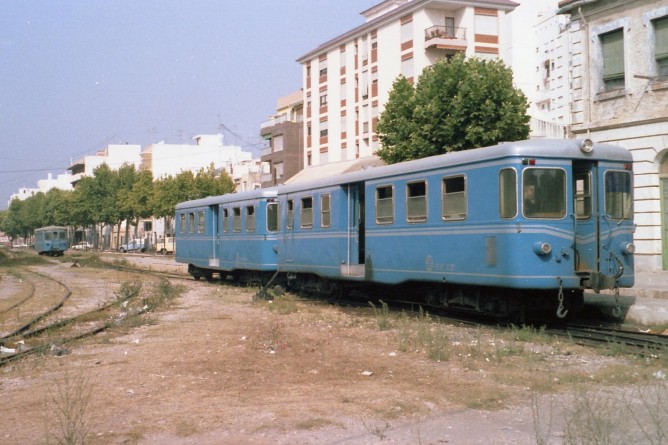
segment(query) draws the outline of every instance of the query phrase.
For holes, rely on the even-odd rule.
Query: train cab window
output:
[[[267,232],[277,232],[279,228],[279,210],[278,203],[269,203],[267,206],[266,219],[267,217]]]
[[[204,234],[205,232],[205,215],[204,211],[200,210],[199,212],[198,210],[198,226],[197,224],[198,230],[198,234]]]
[[[313,197],[306,197],[301,199],[301,206],[300,223],[302,228],[312,228],[313,224]]]
[[[612,219],[622,220],[623,219],[632,219],[633,215],[633,202],[631,184],[631,174],[627,171],[607,171],[605,174],[605,213]]]
[[[291,199],[287,201],[286,229],[292,230],[294,226],[294,200]]]
[[[536,218],[559,219],[565,217],[566,213],[566,175],[564,170],[555,168],[526,168],[523,173],[523,213],[526,218]]]
[[[408,183],[406,187],[406,209],[407,221],[412,223],[421,222],[425,222],[427,219],[427,206],[426,185],[426,181],[418,181],[416,182]]]
[[[385,186],[380,186],[376,188],[376,224],[392,224],[394,221],[394,206],[393,187],[389,185]]]
[[[229,230],[229,209],[223,209],[222,228],[224,233],[227,233]]]
[[[500,171],[499,176],[499,210],[501,218],[514,218],[517,214],[518,205],[517,200],[517,174],[515,170],[510,168],[505,168]]]
[[[592,211],[591,180],[591,176],[589,172],[583,172],[574,174],[575,184],[575,214],[578,219],[587,219],[591,217]]]
[[[194,233],[195,221],[195,216],[193,212],[189,213],[189,233]]]
[[[44,231],[45,239],[46,240],[50,240],[52,239],[51,234],[51,232],[47,232],[49,231],[45,232]]]
[[[321,227],[325,228],[330,227],[331,221],[331,210],[330,206],[331,198],[329,194],[321,195]]]
[[[180,233],[186,233],[186,215],[185,213],[181,213],[180,216],[180,224],[179,222],[180,229]]]
[[[454,177],[443,178],[442,183],[442,214],[443,220],[462,220],[466,218],[467,214],[467,206],[466,183],[464,176],[456,176]]]
[[[245,219],[245,227],[247,232],[251,232],[255,231],[255,210],[254,206],[250,205],[252,206],[246,206]]]
[[[233,232],[240,232],[241,230],[241,211],[240,207],[236,207],[234,208],[233,209]]]

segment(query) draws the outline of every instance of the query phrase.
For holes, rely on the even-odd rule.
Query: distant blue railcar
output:
[[[632,156],[621,147],[574,140],[513,142],[360,171],[339,176],[281,186],[261,193],[216,198],[179,205],[176,218],[199,218],[185,208],[204,212],[204,220],[213,207],[234,201],[241,212],[253,202],[266,211],[268,198],[281,218],[274,231],[257,232],[265,237],[245,246],[216,244],[218,256],[241,255],[258,259],[243,265],[250,270],[279,273],[280,281],[291,287],[333,292],[365,285],[384,285],[403,296],[428,300],[433,303],[500,315],[557,304],[560,317],[568,308],[582,303],[582,291],[631,287],[634,280],[633,253]],[[197,271],[230,271],[234,262],[211,262],[209,257],[195,255],[188,261]]]
[[[34,233],[34,248],[40,255],[57,256],[62,256],[69,247],[69,242],[68,231],[66,227],[56,226],[49,226],[36,229]]]
[[[278,237],[279,221],[278,207],[276,189],[264,189],[247,192],[223,195],[180,203],[176,208],[176,261],[189,264],[189,272],[196,278],[212,279],[214,273],[219,273],[222,277],[231,276],[261,281],[266,274],[275,272],[277,268],[276,242]]]

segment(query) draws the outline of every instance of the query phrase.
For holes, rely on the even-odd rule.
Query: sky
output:
[[[226,145],[237,145],[259,157],[259,125],[275,113],[277,99],[301,88],[302,66],[295,60],[323,43],[364,23],[361,13],[381,0],[30,0],[0,0],[0,210],[6,208],[9,197],[23,187],[36,188],[37,180],[65,173],[72,162],[112,144],[191,143],[194,135],[223,133]]]

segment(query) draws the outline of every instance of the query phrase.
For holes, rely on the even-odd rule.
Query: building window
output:
[[[331,198],[329,194],[321,195],[321,227],[325,228],[330,227],[331,223]]]
[[[277,135],[272,138],[272,151],[275,152],[279,152],[283,150],[284,148],[284,139],[283,135]]]
[[[443,220],[462,220],[466,218],[467,212],[466,182],[464,176],[457,176],[453,177],[443,178],[442,185],[442,216]]]
[[[427,219],[427,204],[426,181],[417,181],[406,184],[406,207],[407,221],[412,223],[419,222],[425,222]]]
[[[623,28],[618,29],[604,34],[599,35],[602,50],[603,60],[603,73],[602,77],[605,91],[611,91],[625,88],[624,55],[624,37]]]
[[[327,95],[328,94],[324,93],[320,95],[320,107],[328,106],[327,105]]]
[[[412,17],[406,17],[402,18],[401,29],[401,44],[413,40],[413,26]]]
[[[510,168],[501,169],[499,176],[499,204],[500,216],[503,218],[512,218],[516,216],[518,207],[517,200],[517,174],[515,170]]]
[[[300,223],[302,228],[312,228],[313,224],[313,197],[306,197],[301,199],[301,206]]]
[[[381,186],[376,188],[376,224],[392,224],[394,220],[394,208],[393,187],[389,185],[385,186]]]
[[[255,231],[255,210],[254,206],[247,206],[246,208],[245,223],[245,227],[247,232],[251,232]]]
[[[403,58],[401,62],[401,73],[406,79],[410,79],[414,77],[413,58],[411,57],[406,57],[408,58]]]
[[[294,225],[294,200],[287,200],[286,228],[290,230],[293,229]]]
[[[660,80],[664,80],[668,79],[668,16],[664,16],[664,17],[654,20],[653,23],[655,31],[655,36],[656,40],[655,45],[655,55],[657,66],[657,75]]]
[[[235,207],[234,209],[233,207],[233,232],[240,232],[241,230],[241,210],[239,207]]]

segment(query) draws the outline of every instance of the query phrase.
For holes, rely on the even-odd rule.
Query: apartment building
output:
[[[570,15],[569,36],[571,59],[570,76],[572,80],[571,130],[575,136],[591,138],[595,141],[620,145],[630,150],[634,159],[634,191],[636,262],[637,270],[668,270],[668,5],[665,0],[561,0],[559,13]]]
[[[262,188],[282,184],[303,169],[303,91],[299,90],[278,99],[276,113],[267,121],[261,124],[260,134],[266,144],[261,153],[261,160],[267,171],[262,173]]]
[[[371,156],[379,149],[376,127],[379,116],[387,100],[394,81],[400,74],[414,82],[424,68],[440,60],[461,53],[468,57],[503,58],[504,40],[508,39],[509,32],[503,18],[519,4],[509,0],[485,0],[471,1],[449,0],[386,0],[362,12],[367,21],[362,25],[321,45],[298,59],[303,68],[304,132],[304,167]]]
[[[111,170],[116,170],[125,164],[131,164],[138,168],[141,162],[141,145],[135,144],[111,144],[99,151],[94,155],[85,156],[75,161],[66,169],[70,171],[72,178],[72,185],[74,186],[85,176],[92,176],[95,169],[105,163]]]

